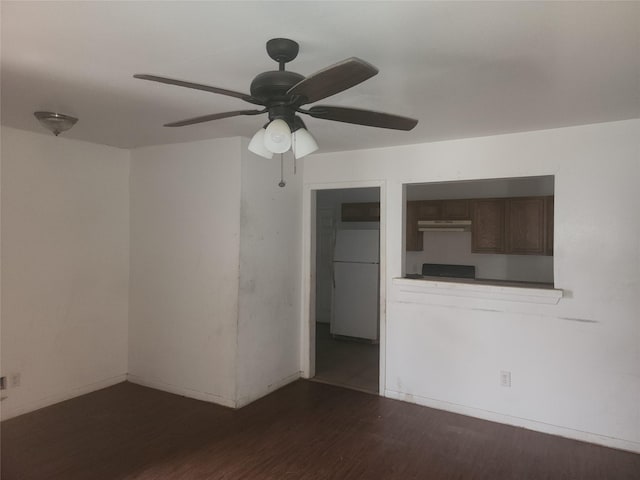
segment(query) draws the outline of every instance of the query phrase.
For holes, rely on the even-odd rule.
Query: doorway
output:
[[[380,187],[357,188],[320,190],[316,192],[315,219],[315,321],[313,327],[315,335],[315,375],[313,380],[377,394],[380,390]]]

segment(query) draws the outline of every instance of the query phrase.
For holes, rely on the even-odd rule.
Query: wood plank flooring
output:
[[[638,480],[640,476],[640,455],[606,448],[404,403],[342,388],[300,380],[238,411],[126,383],[121,384],[6,421],[2,423],[2,480],[201,479],[333,479],[544,480]]]

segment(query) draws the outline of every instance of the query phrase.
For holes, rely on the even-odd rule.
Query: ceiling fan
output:
[[[251,82],[250,94],[148,74],[135,74],[135,78],[200,90],[234,97],[264,108],[232,111],[205,115],[165,124],[166,127],[177,127],[237,116],[268,113],[269,123],[255,134],[249,145],[249,151],[270,159],[274,153],[282,153],[292,148],[295,158],[300,158],[316,150],[318,146],[297,113],[306,114],[316,118],[367,126],[408,131],[415,127],[419,120],[401,116],[367,110],[345,107],[318,105],[304,110],[303,106],[323,99],[348,89],[376,75],[378,71],[376,67],[356,57],[351,57],[319,71],[307,77],[285,69],[285,64],[296,58],[300,47],[294,40],[282,38],[268,40],[266,47],[268,55],[279,64],[279,70],[259,73]]]

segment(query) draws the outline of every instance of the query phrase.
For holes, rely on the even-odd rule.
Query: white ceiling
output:
[[[131,78],[134,73],[149,73],[246,92],[254,75],[277,67],[265,52],[265,41],[274,37],[289,37],[300,43],[300,55],[286,68],[307,75],[347,57],[357,56],[379,67],[380,73],[362,84],[319,103],[370,109],[419,118],[419,125],[409,133],[349,125],[304,117],[323,151],[380,147],[619,120],[640,117],[640,2],[269,2],[2,2],[1,124],[44,133],[31,113],[42,109],[80,117],[78,124],[63,136],[125,148],[229,136],[250,136],[263,124],[263,117],[239,117],[179,128],[164,128],[163,123],[206,114],[255,107],[238,99]]]

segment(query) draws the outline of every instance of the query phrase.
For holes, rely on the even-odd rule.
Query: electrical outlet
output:
[[[10,385],[12,388],[17,387],[19,387],[21,383],[21,377],[20,373],[12,373],[10,377]]]
[[[501,371],[500,374],[500,385],[504,387],[511,387],[511,372],[509,371]]]

